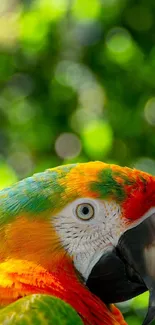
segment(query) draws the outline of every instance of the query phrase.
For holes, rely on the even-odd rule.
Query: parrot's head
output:
[[[52,222],[63,246],[73,260],[74,265],[81,275],[90,290],[107,303],[122,301],[129,299],[149,289],[150,291],[150,302],[149,311],[146,319],[145,324],[149,323],[155,315],[155,309],[154,305],[155,301],[155,178],[149,174],[128,168],[124,168],[114,165],[108,165],[101,162],[95,162],[66,167],[70,169],[61,180],[61,186],[64,186],[64,191],[60,197],[65,204],[52,218]]]
[[[59,263],[61,259],[65,259],[73,264],[81,279],[88,287],[95,294],[108,304],[129,299],[149,289],[150,295],[149,310],[145,324],[149,323],[153,319],[155,311],[155,194],[155,178],[147,173],[101,162],[91,162],[58,167],[33,176],[18,183],[9,189],[2,191],[0,212],[3,216],[7,205],[7,212],[11,218],[5,232],[5,241],[7,237],[7,249],[11,254],[26,255],[26,259],[34,258],[34,250],[39,262],[45,264],[50,268]],[[20,236],[20,241],[14,239]],[[13,247],[15,241],[18,247]],[[11,248],[9,247],[9,239]]]

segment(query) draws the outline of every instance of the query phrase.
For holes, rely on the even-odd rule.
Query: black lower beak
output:
[[[155,317],[155,214],[153,214],[133,228],[126,231],[120,238],[116,248],[111,248],[105,253],[103,255],[94,267],[91,272],[86,283],[89,289],[103,301],[108,304],[124,301],[134,297],[142,293],[147,290],[150,292],[148,313],[142,325],[149,325]]]

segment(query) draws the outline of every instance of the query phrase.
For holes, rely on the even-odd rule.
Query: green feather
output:
[[[60,182],[75,165],[73,163],[72,165],[64,166],[55,170],[48,170],[44,172],[36,174],[17,183],[10,187],[0,191],[0,226],[11,221],[16,217],[22,213],[27,213],[32,217],[35,215],[41,216],[42,212],[45,212],[58,207],[60,208],[67,203],[60,199],[65,190],[65,186],[61,185]],[[68,198],[68,202],[69,200],[72,198]]]
[[[34,294],[29,296],[24,297],[2,309],[0,313],[0,324],[3,325],[7,324],[8,325],[44,325],[42,324],[51,325],[82,325],[83,323],[79,316],[73,308],[69,305],[60,299],[51,296],[40,294]]]

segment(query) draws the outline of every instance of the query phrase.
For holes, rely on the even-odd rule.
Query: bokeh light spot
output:
[[[94,85],[94,88],[93,86],[85,89],[81,89],[79,96],[79,101],[82,106],[89,109],[89,111],[95,111],[93,112],[97,115],[102,113],[105,100],[105,95],[102,87],[98,85]]]
[[[47,21],[43,17],[39,15],[39,12],[35,11],[31,11],[26,13],[25,12],[24,16],[21,16],[20,23],[20,40],[26,52],[32,53],[34,54],[41,50],[45,45],[47,40],[47,35],[49,26]]]
[[[96,120],[97,118],[96,113],[94,111],[90,111],[87,109],[79,107],[75,112],[74,111],[70,119],[70,124],[72,128],[75,132],[77,132],[81,133],[90,122]]]
[[[89,0],[84,0],[86,1],[80,0],[75,0],[73,4],[72,9],[73,16],[77,19],[81,20],[86,19],[84,20],[88,19],[91,20],[97,18],[100,12],[101,4],[99,0],[91,0],[91,4]]]
[[[12,150],[8,157],[8,162],[21,178],[26,177],[27,175],[32,173],[34,166],[33,159],[29,151],[27,150],[25,150],[25,151],[19,148],[19,150]]]
[[[146,104],[144,108],[144,114],[145,118],[149,124],[154,125],[155,125],[155,97],[153,97],[149,99]]]
[[[118,62],[121,63],[125,63],[129,61],[132,57],[134,53],[134,44],[130,34],[129,33],[126,29],[117,27],[119,28],[114,28],[109,31],[106,38],[106,45],[107,53],[113,60]]]
[[[82,88],[84,87],[88,87],[94,83],[94,79],[92,74],[88,68],[82,64],[79,64],[79,63],[67,60],[64,60],[59,63],[56,68],[55,75],[56,80],[62,85],[67,85],[71,87],[75,90],[78,91]]]
[[[9,186],[17,181],[17,177],[16,174],[12,168],[8,165],[6,163],[0,162],[0,189],[5,188],[3,187],[7,187]]]
[[[100,159],[106,156],[106,155],[110,150],[112,146],[113,138],[113,133],[110,124],[106,122],[98,120],[99,121],[93,121],[86,125],[82,133],[82,135],[84,147],[89,157],[95,159]]]
[[[56,141],[55,145],[55,149],[58,156],[64,159],[71,158],[73,158],[79,155],[81,150],[81,143],[79,139],[75,134],[71,133],[63,133],[61,134],[60,134]]]
[[[53,20],[62,18],[66,12],[67,6],[67,1],[65,0],[36,0],[35,3],[35,7],[39,9],[41,16],[44,17],[44,20]]]
[[[0,46],[11,50],[17,45],[17,43],[19,36],[19,27],[18,14],[17,12],[15,13],[11,13],[5,14],[0,16]]]

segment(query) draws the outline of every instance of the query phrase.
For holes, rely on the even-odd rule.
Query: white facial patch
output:
[[[76,268],[83,276],[86,281],[93,267],[105,251],[110,246],[115,246],[118,241],[122,227],[121,214],[121,209],[119,205],[114,201],[99,200],[95,199],[85,198],[81,198],[83,199],[78,199],[69,204],[53,218],[52,216],[52,222],[60,238],[61,242],[65,249],[73,258],[74,264]],[[89,205],[91,206],[88,216],[91,219],[86,218]],[[85,206],[85,210],[81,209]],[[92,216],[92,214],[92,208],[94,212]],[[84,217],[83,212],[85,215]]]

